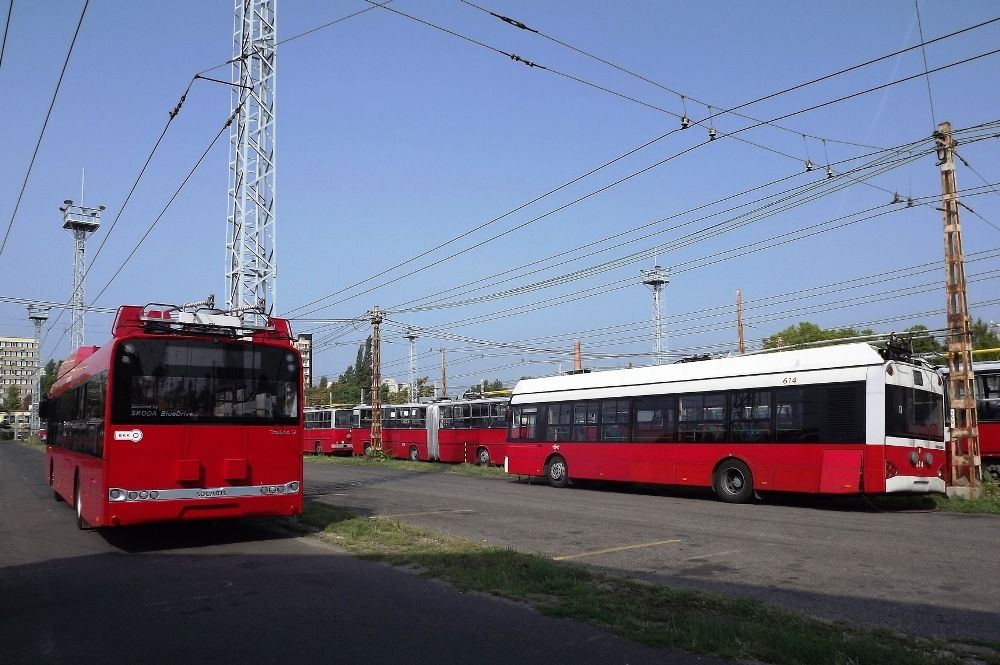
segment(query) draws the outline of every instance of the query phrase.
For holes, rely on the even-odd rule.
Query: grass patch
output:
[[[577,565],[419,530],[386,518],[359,517],[344,509],[316,502],[307,504],[301,521],[321,531],[320,537],[363,558],[418,570],[423,575],[444,580],[459,589],[486,593],[523,602],[548,615],[590,622],[647,645],[677,647],[687,651],[737,659],[753,659],[778,665],[934,665],[962,663],[963,657],[975,656],[980,662],[1000,664],[998,645],[979,643],[967,645],[932,641],[885,631],[862,630],[839,622],[823,622],[752,600],[723,598],[696,591],[680,590],[596,572]]]
[[[934,496],[934,500],[939,510],[967,513],[982,513],[1000,515],[1000,486],[990,478],[984,479],[982,496],[977,499],[966,499],[955,497]]]
[[[306,462],[350,466],[403,469],[426,472],[449,473],[458,473],[468,475],[500,477],[508,477],[501,467],[485,467],[472,464],[448,464],[436,462],[416,462],[387,457],[383,455],[377,456],[356,457],[340,456],[321,456],[309,455],[304,458]]]
[[[37,437],[31,437],[27,440],[19,441],[12,441],[12,442],[27,448],[30,448],[42,452],[46,451],[46,445],[40,441]]]

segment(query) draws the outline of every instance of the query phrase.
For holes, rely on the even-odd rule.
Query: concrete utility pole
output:
[[[408,393],[408,400],[411,404],[417,402],[416,379],[415,356],[414,352],[415,348],[415,341],[418,337],[412,329],[408,329],[404,338],[408,340],[408,352],[409,350],[408,358],[409,362],[408,371],[408,380],[409,384]]]
[[[233,55],[231,67],[231,107],[236,119],[230,126],[230,167],[226,265],[227,308],[254,323],[263,324],[266,317],[275,311],[276,301],[275,146],[276,22],[276,0],[235,0]]]
[[[71,232],[74,239],[73,275],[72,293],[70,298],[72,317],[70,332],[70,349],[71,353],[84,344],[85,331],[84,277],[86,273],[85,258],[85,246],[87,237],[97,231],[100,225],[100,214],[106,207],[102,205],[95,208],[74,204],[72,200],[66,200],[60,210],[63,214],[63,228]]]
[[[440,349],[441,357],[441,371],[442,393],[442,398],[447,398],[448,394],[447,390],[446,367],[446,349],[442,348]]]
[[[740,289],[737,289],[737,296],[736,307],[737,321],[738,343],[738,350],[741,355],[745,354],[745,343],[742,318],[742,294]]]
[[[662,309],[661,294],[664,286],[669,284],[669,278],[670,268],[664,269],[657,265],[651,270],[641,270],[643,278],[642,283],[652,289],[653,295],[653,321],[652,328],[654,359],[656,365],[662,364],[664,349],[662,330]]]
[[[28,310],[28,317],[34,325],[34,345],[33,364],[34,368],[32,394],[29,422],[31,436],[38,436],[40,428],[39,410],[42,373],[40,347],[42,326],[48,318],[48,308],[45,308],[29,305]]]
[[[377,305],[369,313],[373,328],[372,335],[372,371],[371,396],[372,404],[371,445],[374,450],[382,451],[382,414],[381,410],[380,345],[380,325],[384,319]]]
[[[948,384],[952,419],[950,432],[951,474],[948,495],[977,499],[982,489],[982,475],[975,393],[975,380],[972,362],[972,342],[969,316],[954,158],[954,143],[950,122],[942,122],[934,134],[941,177],[942,189],[948,332],[947,340],[949,373]]]

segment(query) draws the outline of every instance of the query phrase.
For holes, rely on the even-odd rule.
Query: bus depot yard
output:
[[[429,504],[452,504],[456,497],[447,478],[463,479],[459,493],[480,497],[498,488],[520,493],[528,481],[514,481],[500,469],[466,464],[419,463],[376,456],[356,458],[306,455],[305,510],[300,519],[284,523],[287,529],[319,539],[364,559],[400,567],[466,591],[474,591],[524,603],[546,615],[584,621],[645,645],[678,647],[687,651],[754,663],[1000,663],[1000,640],[990,637],[990,629],[941,634],[917,619],[933,614],[934,594],[911,608],[915,616],[892,628],[856,616],[836,617],[836,605],[819,612],[768,602],[765,588],[764,600],[726,593],[723,584],[709,591],[664,583],[610,564],[600,556],[553,556],[537,553],[537,548],[497,546],[486,523],[481,534],[463,529],[459,538],[441,517],[462,517],[461,523],[481,522],[474,509],[425,510],[429,506],[403,499],[399,505],[381,506],[368,498],[402,482],[421,482]],[[855,498],[790,497],[790,506],[778,500],[745,508],[777,510],[781,523],[795,519],[786,513],[805,513],[817,522],[848,520],[874,515],[890,522],[956,510],[998,513],[998,498],[991,483],[989,496],[976,503],[936,496],[874,498],[872,507]],[[583,483],[584,488],[565,492],[538,485],[526,487],[547,496],[573,496],[585,513],[591,506],[614,501],[635,501],[651,491],[651,499],[673,501],[702,510],[709,506],[728,511],[737,509],[717,502],[705,491],[684,494],[643,486]],[[571,549],[581,538],[552,524],[553,539],[563,541],[561,552]],[[982,516],[965,531],[974,539],[980,528],[996,534],[995,518]],[[717,551],[741,547],[746,534],[732,534],[733,542],[719,543]],[[21,444],[40,452],[45,447],[36,441]],[[544,518],[548,506],[537,501],[536,511]],[[364,498],[354,495],[358,487],[371,490]],[[666,512],[661,521],[671,523],[677,518]],[[441,486],[441,493],[426,488]]]
[[[495,520],[483,525],[480,533],[466,525],[484,520],[470,501],[454,503],[474,508],[429,510],[433,504],[449,505],[457,496],[445,491],[433,498],[414,488],[414,496],[426,498],[429,505],[401,496],[397,504],[370,501],[374,495],[404,477],[427,478],[441,474],[484,476],[491,489],[504,477],[501,471],[473,466],[417,463],[376,457],[364,459],[309,457],[307,468],[307,495],[320,496],[308,502],[301,521],[321,539],[367,559],[405,567],[465,590],[487,593],[529,604],[542,613],[591,622],[644,644],[676,646],[694,652],[771,663],[1000,663],[1000,640],[989,638],[990,629],[971,639],[930,638],[925,625],[914,619],[912,634],[903,627],[888,629],[877,620],[869,623],[855,614],[838,621],[832,609],[816,612],[790,610],[759,599],[727,594],[721,585],[711,592],[659,583],[619,563],[607,565],[609,553],[630,549],[626,546],[553,557],[531,549],[491,544],[503,539],[490,536]],[[990,498],[974,503],[939,497],[897,497],[875,501],[882,511],[854,499],[792,498],[792,504],[778,509],[807,514],[819,522],[829,510],[838,519],[855,514],[877,514],[888,520],[909,515],[924,515],[939,502],[943,511],[964,503],[962,510],[997,511],[997,494],[992,492]],[[636,499],[636,488],[604,483],[569,493],[585,493],[587,505],[603,503],[601,499]],[[309,486],[315,469],[332,468],[366,471],[353,481]],[[680,497],[681,505],[718,506],[704,491],[700,498]],[[731,542],[718,544],[717,551],[740,547],[745,535],[733,534]],[[560,534],[564,551],[580,538],[570,531]],[[369,487],[360,507],[351,487]],[[994,517],[978,526],[996,532]],[[910,611],[927,615],[931,611],[918,604]],[[547,487],[537,487],[540,493],[561,494]],[[655,497],[664,493],[657,488],[648,488]],[[654,548],[668,543],[640,543]],[[421,488],[436,481],[436,477],[422,482]],[[792,516],[782,516],[779,521],[793,522]],[[502,530],[507,538],[517,528]],[[650,534],[661,530],[650,524]],[[553,521],[553,533],[562,528]],[[543,503],[535,510],[546,513]]]

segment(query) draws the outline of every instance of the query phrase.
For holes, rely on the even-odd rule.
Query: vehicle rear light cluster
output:
[[[293,481],[282,485],[263,485],[258,488],[261,495],[270,494],[293,494],[299,491],[299,481]]]
[[[939,466],[937,473],[938,478],[942,479],[943,481],[945,478],[945,473],[946,473],[944,464],[943,464]]]
[[[885,463],[885,476],[887,479],[896,477],[898,475],[898,471],[896,467],[892,462],[887,460]]]

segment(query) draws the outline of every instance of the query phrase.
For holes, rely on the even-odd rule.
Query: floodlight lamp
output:
[[[73,201],[68,199],[66,200],[64,200],[64,205],[69,206],[73,204]]]

